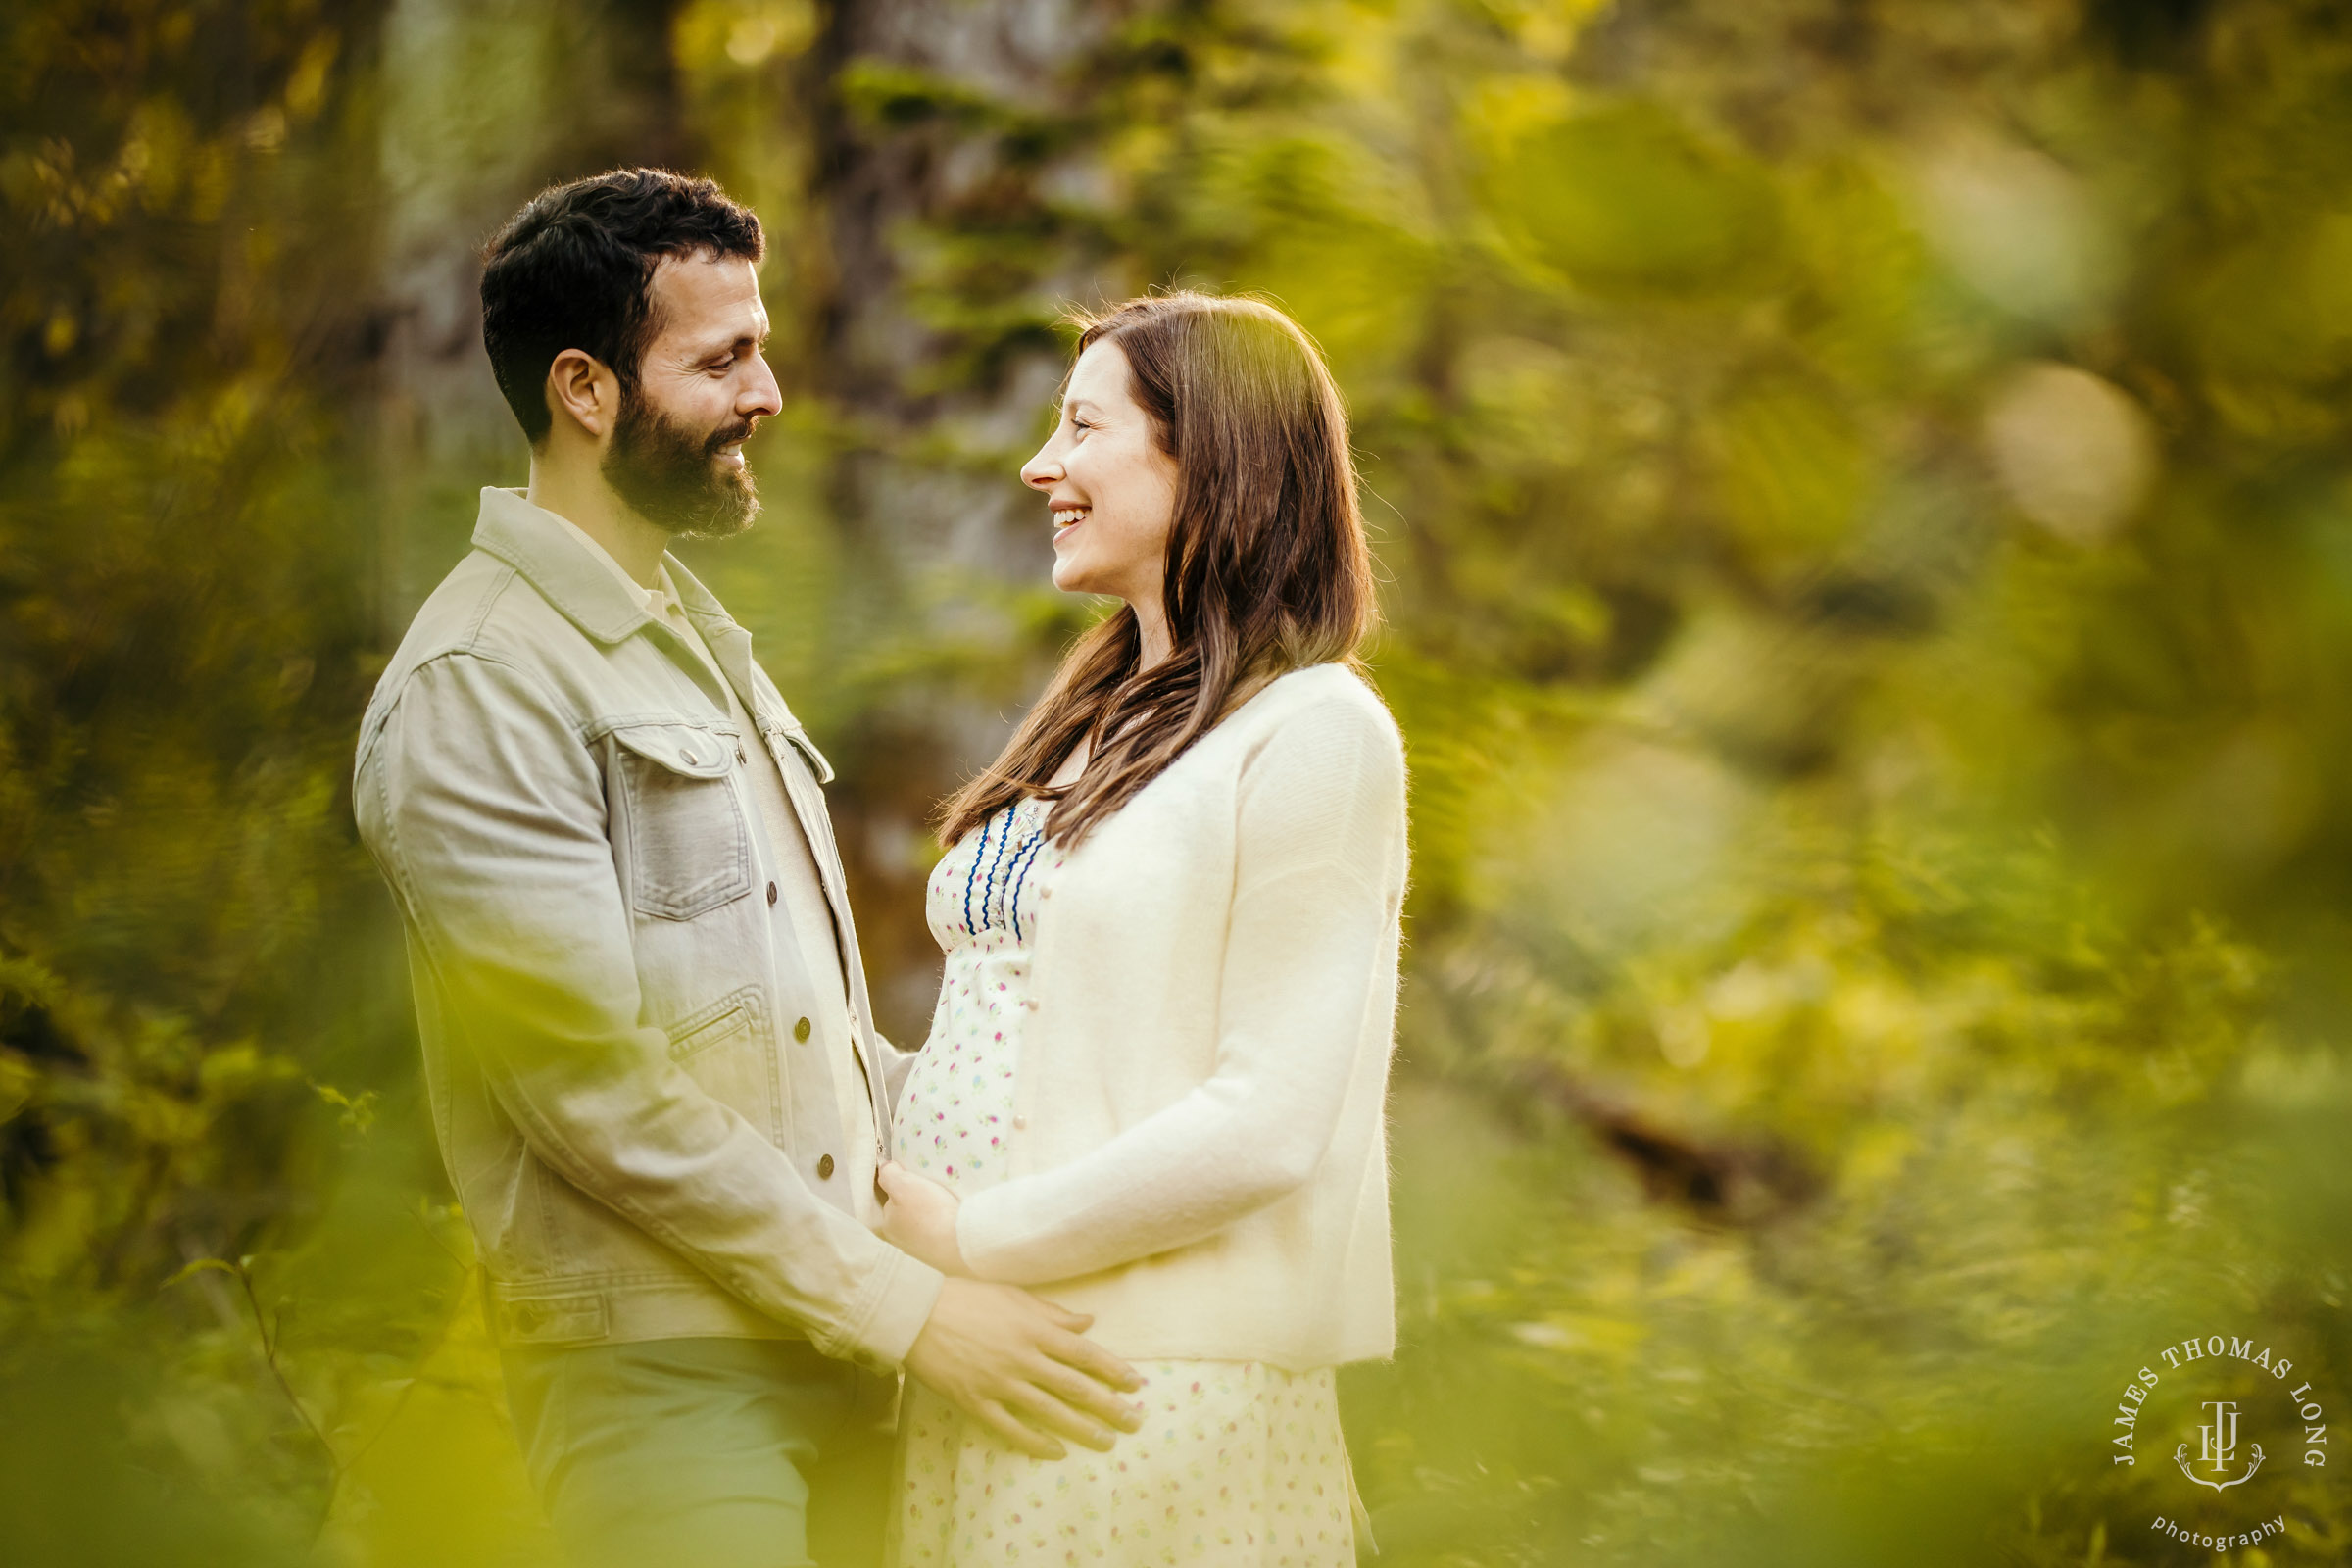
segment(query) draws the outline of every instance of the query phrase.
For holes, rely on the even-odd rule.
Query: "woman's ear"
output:
[[[618,380],[607,366],[580,349],[565,349],[551,364],[545,389],[551,417],[558,421],[568,419],[594,440],[601,442],[610,432],[617,416],[619,402]]]

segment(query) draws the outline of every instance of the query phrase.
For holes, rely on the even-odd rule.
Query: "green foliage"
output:
[[[779,372],[794,400],[758,449],[768,524],[699,559],[835,757],[878,989],[901,1016],[926,1014],[923,812],[1086,614],[1023,577],[919,565],[1025,455],[1062,353],[1062,306],[1173,282],[1265,293],[1325,344],[1351,404],[1386,583],[1376,672],[1412,745],[1416,866],[1396,1149],[1402,1355],[1346,1376],[1352,1446],[1389,1562],[2186,1562],[2148,1518],[2191,1515],[2153,1433],[2136,1466],[2109,1463],[2115,1392],[2159,1347],[2201,1332],[2260,1333],[2340,1400],[2352,1383],[2341,964],[2352,843],[2352,469],[2347,469],[2352,39],[2321,0],[2155,6],[1294,0],[1104,6],[1026,83],[850,49],[843,12],[700,0],[667,12],[681,134],[769,220]],[[368,291],[384,190],[374,116],[392,89],[367,6],[96,12],[40,4],[11,14],[0,193],[23,246],[0,280],[0,1374],[13,1409],[0,1517],[40,1520],[27,1560],[271,1560],[323,1539],[352,1561],[462,1563],[543,1554],[418,1111],[396,951],[339,795],[356,714],[384,645]],[[2352,1518],[2329,1471],[2278,1468],[2257,1499],[2290,1523],[2248,1561],[2338,1561]],[[881,283],[838,270],[874,188],[841,183],[848,153],[915,182]],[[827,322],[870,284],[913,347],[882,362]],[[433,471],[402,493],[437,497],[500,475]]]
[[[386,1085],[410,1120],[400,976],[345,801],[352,722],[380,655],[369,608],[366,325],[350,288],[369,268],[368,189],[348,176],[371,149],[366,79],[369,9],[304,6],[269,13],[161,7],[11,9],[0,180],[12,240],[0,299],[9,349],[0,402],[0,1386],[8,1390],[11,1561],[272,1561],[305,1547],[333,1474],[315,1428],[344,1413],[318,1392],[319,1336],[288,1302],[329,1299],[293,1282],[313,1225],[337,1214],[365,1167],[353,1152]],[[369,1347],[376,1377],[407,1359],[451,1267],[437,1250],[386,1278],[339,1268],[332,1288],[382,1288],[348,1343]],[[413,1140],[394,1160],[404,1205],[434,1179]]]

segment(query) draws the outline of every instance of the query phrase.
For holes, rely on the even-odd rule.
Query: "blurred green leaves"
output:
[[[1580,290],[1602,298],[1698,298],[1768,291],[1778,280],[1780,212],[1775,190],[1759,170],[1728,150],[1706,146],[1663,105],[1637,101],[1592,109],[1517,130],[1484,176],[1487,209],[1540,260],[1557,269]]]

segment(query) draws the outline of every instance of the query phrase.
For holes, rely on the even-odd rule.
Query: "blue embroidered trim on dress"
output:
[[[984,822],[979,841],[971,846],[971,858],[966,868],[963,900],[964,933],[975,939],[982,931],[1010,929],[1016,942],[1024,936],[1021,904],[1028,874],[1047,844],[1042,822],[1024,825],[1021,815],[1026,800],[1006,808]]]
[[[982,913],[989,929],[1001,928],[1003,921],[1003,911],[998,879],[998,871],[1004,861],[1005,853],[1011,845],[1014,828],[1013,808],[1006,808],[1001,814],[1005,829],[997,846],[997,852],[983,883]],[[991,900],[996,901],[995,918],[991,918]]]
[[[976,847],[972,861],[967,870],[963,907],[966,936],[977,936],[977,928],[972,910],[972,895],[981,859],[986,851],[989,835],[994,823],[994,818],[984,821],[980,844]]]
[[[1023,844],[1021,854],[1016,855],[1017,874],[1018,880],[1012,885],[1007,902],[1015,942],[1020,941],[1023,935],[1020,916],[1020,901],[1025,888],[1026,876],[1041,853],[1046,841],[1042,825],[1032,831]]]

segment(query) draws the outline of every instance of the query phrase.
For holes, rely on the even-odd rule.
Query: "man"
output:
[[[721,607],[663,547],[672,536],[739,532],[758,511],[743,444],[779,404],[755,269],[764,244],[757,219],[707,181],[637,169],[544,191],[489,244],[482,287],[485,343],[502,390],[532,444],[528,491],[484,490],[473,551],[424,603],[364,718],[355,780],[356,814],[404,915],[435,1124],[447,1168],[475,1232],[518,1434],[559,1533],[591,1563],[777,1568],[804,1563],[811,1486],[824,1503],[824,1459],[874,1427],[903,1367],[1030,1452],[1057,1455],[1062,1438],[1102,1448],[1135,1418],[1113,1391],[1135,1387],[1133,1371],[1079,1336],[1087,1322],[1010,1288],[947,1278],[878,1240],[874,1170],[887,1153],[891,1089],[906,1059],[876,1033],[821,786],[831,772]]]

